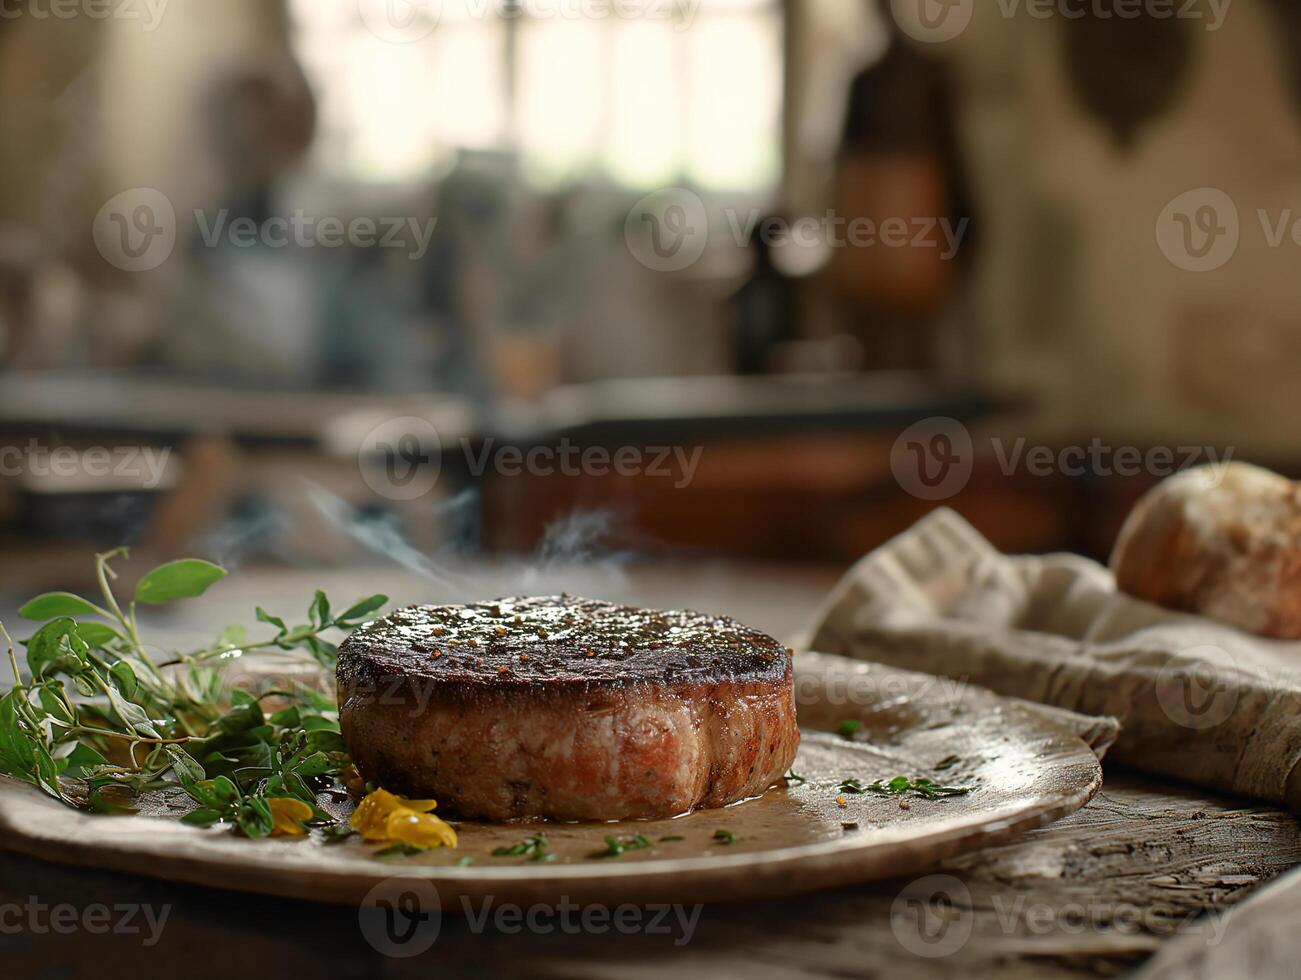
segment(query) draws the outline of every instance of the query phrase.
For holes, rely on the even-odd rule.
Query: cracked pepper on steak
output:
[[[669,817],[700,807],[718,807],[762,793],[790,769],[798,746],[791,653],[770,637],[732,621],[688,611],[651,611],[563,595],[559,597],[506,599],[461,606],[411,606],[356,629],[339,648],[338,673],[341,731],[362,777],[402,795],[437,798],[442,812],[489,820],[604,820]]]

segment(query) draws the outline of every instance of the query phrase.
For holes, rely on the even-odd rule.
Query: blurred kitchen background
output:
[[[0,449],[0,590],[28,592],[79,582],[93,550],[129,543],[149,562],[185,555],[302,569],[390,563],[437,577],[460,561],[724,561],[843,566],[941,503],[957,508],[1005,550],[1106,552],[1130,503],[1165,472],[1008,466],[1011,446],[1164,448],[1203,447],[1299,474],[1301,422],[1294,396],[1301,351],[1300,246],[1287,229],[1301,197],[1301,15],[1287,0],[1182,0],[1137,7],[1129,0],[1050,3],[841,0],[442,0],[20,0],[0,16]],[[899,476],[901,432],[938,416],[972,436],[969,479],[939,497]],[[1177,201],[1207,245],[1160,237]],[[1237,252],[1216,265],[1226,198],[1239,216]],[[537,448],[572,451],[577,466],[510,463]],[[845,242],[850,222],[870,220],[874,241]],[[331,225],[386,233],[325,242]],[[620,470],[590,450],[633,450]]]

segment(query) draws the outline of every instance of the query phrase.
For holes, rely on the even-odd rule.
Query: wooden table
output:
[[[504,934],[447,914],[432,949],[409,960],[386,959],[365,942],[355,910],[206,890],[151,879],[90,871],[0,853],[0,947],[5,975],[17,977],[112,977],[146,970],[151,976],[227,977],[252,970],[268,978],[477,976],[645,977],[714,975],[755,977],[822,976],[940,977],[1109,976],[1127,973],[1177,935],[1217,942],[1223,924],[1215,914],[1301,861],[1301,822],[1281,811],[1109,769],[1103,790],[1088,807],[1060,823],[925,871],[937,875],[953,901],[923,937],[897,903],[910,881],[894,881],[772,902],[705,907],[685,944],[680,930],[665,934]],[[701,566],[630,571],[558,568],[474,570],[474,585],[513,584],[525,572],[538,585],[664,605],[684,604],[737,615],[783,636],[798,628],[835,576],[833,571]],[[436,585],[379,571],[358,574],[242,573],[156,630],[180,636],[223,623],[258,601],[274,610],[291,596],[306,599],[317,584],[344,600],[368,589],[387,590],[400,601],[447,598],[464,584]],[[157,945],[145,946],[145,936],[12,929],[33,920],[26,908],[33,902],[83,911],[93,905],[145,904],[166,917]],[[953,947],[949,956],[929,957],[916,954]]]

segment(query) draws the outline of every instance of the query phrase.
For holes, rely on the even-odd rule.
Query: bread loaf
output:
[[[1280,639],[1301,639],[1301,485],[1257,466],[1233,463],[1187,470],[1162,482],[1141,500],[1129,516],[1117,540],[1110,563],[1120,591],[1169,608],[1200,614],[1258,635]]]

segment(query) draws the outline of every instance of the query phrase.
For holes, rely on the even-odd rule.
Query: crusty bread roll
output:
[[[1137,503],[1118,537],[1110,562],[1119,590],[1169,608],[1201,614],[1258,635],[1280,639],[1301,639],[1301,486],[1267,470],[1238,462],[1187,470],[1162,482]]]

